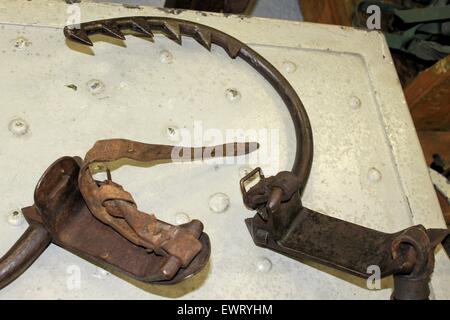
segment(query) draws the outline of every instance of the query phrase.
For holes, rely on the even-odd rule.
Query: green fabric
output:
[[[390,48],[400,50],[414,55],[424,60],[434,61],[442,58],[450,54],[450,46],[441,45],[437,42],[429,40],[430,36],[425,34],[417,34],[416,32],[425,26],[420,24],[401,33],[384,33],[387,42]]]
[[[436,35],[442,34],[442,30],[441,23],[439,23],[433,22],[435,23],[430,23],[422,24],[418,30],[419,32],[431,34]]]
[[[412,9],[402,10],[395,9],[394,14],[398,17],[405,23],[418,23],[435,21],[446,20],[450,20],[450,4],[445,6],[433,6],[422,8],[416,8]]]
[[[450,54],[450,46],[441,44],[443,38],[450,35],[450,0],[430,0],[427,7],[419,8],[406,8],[396,5],[384,2],[376,1],[362,1],[358,6],[358,11],[365,12],[369,5],[378,5],[382,12],[393,14],[400,19],[407,25],[409,24],[410,28],[404,31],[390,32],[384,32],[388,44],[390,48],[400,50],[414,55],[424,60],[434,61],[442,58]]]

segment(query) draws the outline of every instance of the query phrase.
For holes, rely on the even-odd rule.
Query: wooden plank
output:
[[[450,131],[417,131],[418,135],[427,164],[430,165],[433,160],[431,155],[438,153],[444,161],[450,161]]]
[[[304,21],[328,24],[333,24],[340,25],[351,26],[352,18],[352,14],[356,3],[360,1],[357,0],[300,0],[300,5],[304,19]]]
[[[450,161],[450,131],[418,131],[418,135],[423,151],[427,164],[430,165],[433,160],[433,154],[439,154],[444,161]],[[445,219],[447,224],[450,225],[450,205],[447,199],[437,190],[436,190],[441,208]]]
[[[405,90],[405,96],[413,119],[417,130],[438,130],[445,131],[450,130],[450,56],[448,56],[429,68],[422,72],[409,84]]]

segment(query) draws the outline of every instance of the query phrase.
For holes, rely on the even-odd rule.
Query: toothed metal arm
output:
[[[300,178],[300,188],[302,189],[306,182],[311,168],[313,149],[313,141],[310,123],[302,102],[291,85],[273,65],[244,43],[221,31],[208,26],[189,21],[172,18],[140,16],[136,17],[127,17],[93,21],[65,27],[64,34],[69,39],[92,47],[93,44],[89,37],[95,34],[102,34],[116,38],[124,39],[122,31],[130,30],[147,37],[153,37],[154,32],[159,32],[181,45],[183,36],[191,37],[207,50],[211,50],[212,43],[222,47],[232,59],[239,57],[248,63],[268,80],[282,98],[289,111],[295,127],[297,143],[300,147],[296,154],[292,172]]]

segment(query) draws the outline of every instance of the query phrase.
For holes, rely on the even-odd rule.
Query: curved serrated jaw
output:
[[[208,50],[210,51],[211,49],[212,40],[211,37],[211,32],[199,29],[196,32],[196,36],[194,37],[196,41]]]
[[[231,42],[228,42],[227,46],[225,49],[228,54],[230,57],[230,58],[234,59],[239,55],[241,48],[240,44],[234,41],[229,41]]]
[[[126,40],[125,36],[124,35],[116,25],[112,24],[102,24],[101,26],[103,33],[114,38],[116,38],[122,40]]]
[[[74,41],[85,45],[92,46],[93,46],[93,44],[88,35],[84,29],[76,29],[75,27],[69,26],[64,28],[64,33],[66,37]]]
[[[153,38],[154,36],[151,26],[145,19],[141,18],[134,18],[130,21],[131,23],[134,31],[135,31],[150,37]]]
[[[174,23],[167,21],[165,21],[164,24],[164,30],[169,38],[181,45],[181,34],[180,27],[178,23]]]

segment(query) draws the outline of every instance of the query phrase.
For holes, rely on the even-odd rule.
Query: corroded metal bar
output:
[[[0,289],[6,286],[13,281],[19,276],[38,258],[51,242],[51,237],[48,231],[42,226],[38,224],[31,224],[21,237],[14,245],[0,260]]]

